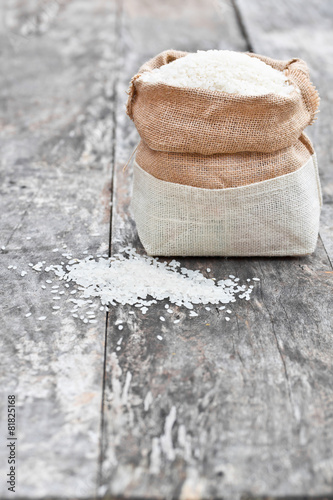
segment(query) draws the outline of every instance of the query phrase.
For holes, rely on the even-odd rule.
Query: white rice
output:
[[[237,283],[230,279],[221,280],[216,283],[211,279],[204,277],[199,270],[195,271],[180,267],[180,263],[174,260],[168,264],[150,257],[138,255],[133,249],[127,248],[124,253],[128,254],[127,258],[120,254],[108,259],[101,258],[97,260],[87,258],[67,267],[67,273],[63,270],[57,274],[67,281],[73,281],[83,288],[82,298],[99,297],[103,305],[129,304],[138,307],[148,307],[157,301],[167,299],[170,303],[192,309],[195,304],[213,304],[234,302],[237,296],[249,300],[251,291],[249,287]],[[161,315],[160,320],[166,321]]]
[[[39,262],[41,266],[33,265],[26,271],[37,271],[41,276],[42,289],[50,294],[48,303],[52,313],[57,314],[66,307],[75,319],[80,319],[84,324],[96,323],[96,315],[99,311],[109,311],[108,305],[128,304],[134,308],[129,314],[135,314],[135,309],[145,315],[151,306],[163,300],[167,300],[164,311],[170,314],[176,312],[172,305],[187,308],[189,320],[199,316],[195,309],[200,304],[204,304],[207,311],[211,309],[207,304],[220,306],[219,311],[226,308],[220,304],[228,304],[240,299],[250,300],[250,296],[253,290],[253,285],[240,283],[238,278],[231,275],[226,279],[207,278],[198,270],[187,269],[174,259],[168,263],[155,258],[140,255],[131,247],[121,248],[118,254],[110,258],[105,255],[87,255],[80,259],[68,255],[68,263],[45,265],[45,261]],[[46,312],[44,306],[37,316],[38,321],[44,321],[47,317],[40,314]],[[45,279],[45,273],[55,273],[54,279]],[[161,323],[169,322],[169,317],[159,316]],[[124,327],[120,320],[116,324],[120,332]],[[31,311],[25,311],[25,318],[32,316]],[[181,320],[172,318],[173,324],[178,324]],[[16,266],[7,266],[15,272]],[[74,291],[69,283],[75,284]],[[48,302],[44,299],[43,306]],[[58,279],[59,284],[53,284]],[[252,282],[249,277],[246,282]],[[94,299],[100,299],[100,304]],[[53,301],[57,301],[55,306]]]
[[[208,50],[189,54],[159,68],[143,73],[139,79],[144,82],[155,83],[162,82],[168,85],[179,87],[198,88],[214,91],[221,91],[232,94],[249,95],[254,96],[272,93],[284,96],[289,95],[294,89],[283,72],[275,69],[258,59],[245,54],[226,50]]]

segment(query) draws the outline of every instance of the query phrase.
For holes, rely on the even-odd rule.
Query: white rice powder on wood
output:
[[[260,60],[243,53],[225,50],[207,50],[189,54],[153,70],[142,73],[139,80],[151,83],[157,83],[161,82],[176,87],[200,88],[212,91],[221,91],[232,94],[251,96],[263,95],[272,93],[287,97],[295,87],[289,83],[285,74],[281,71],[277,70]]]

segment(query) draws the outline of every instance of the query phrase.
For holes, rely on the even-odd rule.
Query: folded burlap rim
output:
[[[303,132],[299,139],[291,146],[271,153],[249,152],[228,154],[202,155],[195,153],[183,153],[155,151],[149,148],[142,139],[136,148],[136,162],[148,173],[161,180],[173,183],[208,189],[223,189],[244,186],[264,181],[293,172],[302,167],[314,153],[312,143]]]
[[[189,53],[170,49],[160,53],[141,66],[138,72],[131,80],[128,92],[127,113],[134,122],[141,137],[150,148],[158,151],[188,153],[197,153],[207,155],[222,153],[234,153],[250,151],[263,152],[270,152],[285,148],[295,143],[304,129],[314,121],[318,112],[319,100],[318,92],[310,80],[308,67],[303,60],[296,58],[288,60],[277,60],[257,54],[247,53],[249,56],[258,58],[275,69],[284,72],[290,82],[296,89],[287,96],[269,94],[258,96],[246,96],[202,89],[177,87],[161,83],[151,83],[140,80],[142,73],[160,67],[188,54]]]

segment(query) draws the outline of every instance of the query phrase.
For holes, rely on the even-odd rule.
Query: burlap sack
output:
[[[255,54],[247,54],[253,57],[257,57],[274,68],[284,72],[296,89],[287,97],[270,94],[259,96],[243,96],[217,91],[175,87],[161,83],[149,83],[140,81],[139,76],[144,72],[159,67],[187,54],[187,53],[168,49],[143,65],[131,81],[127,106],[127,113],[132,118],[141,137],[152,150],[169,152],[196,153],[207,155],[226,153],[253,152],[271,152],[286,148],[296,143],[304,128],[314,121],[319,102],[318,93],[310,82],[308,69],[305,62],[295,58],[288,61],[276,60]]]
[[[321,194],[316,157],[311,142],[303,132],[304,128],[313,122],[319,102],[318,94],[310,82],[306,64],[302,60],[280,61],[252,54],[275,68],[286,72],[295,89],[287,98],[272,94],[253,97],[235,95],[198,89],[178,88],[159,83],[151,84],[139,81],[140,74],[184,56],[186,52],[166,51],[146,63],[131,81],[127,111],[134,121],[142,140],[138,146],[135,156],[132,207],[139,236],[149,255],[191,255],[252,256],[305,255],[314,252],[318,235],[321,200]]]
[[[270,179],[293,172],[305,164],[314,152],[313,146],[307,136],[303,133],[293,146],[269,153],[245,152],[244,153],[207,155],[154,151],[141,140],[136,151],[136,162],[148,173],[161,180],[179,184],[210,189],[217,189],[243,186]]]

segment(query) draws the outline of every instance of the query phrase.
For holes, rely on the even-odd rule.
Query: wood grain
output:
[[[232,304],[231,322],[226,323],[225,314],[213,308],[208,312],[202,305],[198,318],[190,319],[184,310],[176,307],[163,324],[158,318],[165,313],[165,302],[151,307],[146,317],[139,312],[129,316],[130,307],[117,307],[109,317],[103,439],[103,462],[101,488],[108,498],[160,498],[196,499],[219,498],[236,500],[247,497],[285,498],[289,496],[329,494],[333,490],[330,442],[332,438],[332,384],[331,363],[333,350],[331,309],[332,305],[331,265],[320,240],[316,253],[306,258],[263,259],[179,259],[185,267],[204,270],[209,266],[217,279],[233,274],[244,280],[255,275],[261,279],[250,301]],[[128,243],[142,253],[130,208],[131,190],[131,169],[123,169],[138,139],[134,126],[124,114],[125,91],[130,78],[144,61],[166,48],[194,51],[198,48],[228,48],[245,51],[248,45],[241,35],[231,3],[194,1],[188,1],[180,12],[144,2],[124,2],[122,21],[122,60],[117,93],[117,114],[112,243],[113,254]],[[125,326],[120,333],[117,326],[120,322]],[[122,336],[121,350],[115,349]],[[173,321],[177,318],[181,320],[176,326]],[[219,18],[218,9],[223,11]]]
[[[89,498],[95,495],[98,470],[104,351],[105,313],[98,312],[96,324],[86,325],[71,315],[70,287],[59,302],[62,309],[54,311],[51,291],[40,288],[51,275],[31,270],[27,263],[57,264],[67,259],[61,253],[72,253],[74,257],[83,257],[83,250],[93,254],[108,252],[109,237],[112,119],[113,106],[112,98],[115,34],[115,14],[112,4],[101,1],[29,2],[7,2],[3,19],[5,26],[1,41],[1,64],[6,70],[1,72],[1,184],[0,191],[1,217],[0,246],[5,248],[1,253],[1,399],[1,437],[6,437],[6,407],[8,394],[15,394],[17,399],[18,437],[17,498]],[[0,446],[1,464],[0,498],[13,498],[4,480],[8,471],[5,446]],[[11,265],[17,266],[16,270],[6,269]],[[28,274],[21,278],[23,269]]]

